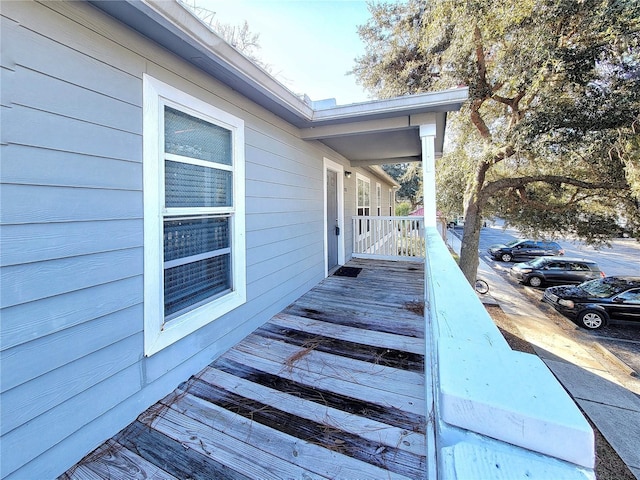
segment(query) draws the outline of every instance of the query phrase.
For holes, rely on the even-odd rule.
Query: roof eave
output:
[[[313,109],[306,103],[251,60],[216,34],[190,11],[174,1],[124,0],[115,1],[105,0],[86,0],[91,4],[219,80],[248,98],[291,123],[298,126],[304,126],[312,119]]]
[[[130,0],[88,0],[91,4],[159,44],[240,93],[298,128],[303,128],[404,115],[431,112],[442,112],[458,110],[468,95],[467,87],[415,95],[336,106],[314,110],[302,97],[295,94],[247,57],[216,34],[190,11],[174,1]]]

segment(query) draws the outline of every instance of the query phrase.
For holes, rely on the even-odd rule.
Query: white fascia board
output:
[[[405,115],[391,118],[387,118],[364,121],[317,126],[301,129],[301,138],[306,140],[317,139],[324,139],[328,138],[352,135],[362,133],[385,132],[396,130],[402,130],[409,127],[409,117]]]
[[[453,89],[399,97],[340,106],[314,111],[313,118],[314,123],[325,122],[347,118],[355,118],[360,116],[387,115],[394,113],[419,112],[457,110],[462,103],[468,99],[468,87],[462,87]]]

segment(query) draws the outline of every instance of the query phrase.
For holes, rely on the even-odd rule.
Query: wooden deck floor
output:
[[[67,479],[151,478],[156,479],[306,479],[321,478],[354,479],[423,478],[426,470],[424,387],[424,322],[420,311],[424,276],[422,264],[355,260],[347,266],[363,268],[357,278],[332,275],[143,414],[136,421],[85,458],[61,477]]]

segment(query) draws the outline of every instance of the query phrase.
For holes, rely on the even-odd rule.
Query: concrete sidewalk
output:
[[[528,299],[524,293],[503,278],[481,259],[477,276],[489,282],[490,292],[482,301],[498,304],[518,328],[522,338],[530,343],[540,357],[600,432],[607,440],[636,477],[640,480],[640,380],[631,376],[630,368],[585,332],[578,331],[569,320],[554,321]],[[446,241],[454,251],[460,252],[460,239],[449,230]]]

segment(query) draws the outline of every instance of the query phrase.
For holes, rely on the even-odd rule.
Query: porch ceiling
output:
[[[418,128],[422,124],[436,124],[436,138],[435,153],[437,158],[442,155],[446,122],[446,112],[434,112],[412,115],[406,112],[388,111],[384,117],[381,113],[378,118],[366,121],[359,121],[355,118],[348,122],[328,124],[321,126],[313,126],[302,130],[302,137],[309,140],[313,139],[320,141],[349,159],[354,166],[364,166],[421,161],[422,146]],[[424,109],[428,100],[426,95],[420,97]],[[369,102],[369,105],[384,103],[384,101]]]
[[[141,0],[122,0],[117,2],[105,0],[87,0],[92,4],[215,78],[300,129],[302,138],[322,142],[348,159],[355,165],[375,165],[421,160],[421,145],[418,128],[422,124],[436,124],[435,154],[441,156],[446,120],[446,112],[458,110],[467,98],[468,90],[463,88],[341,106],[337,106],[331,102],[314,102],[293,93],[245,56],[216,35],[202,22],[176,2]]]

